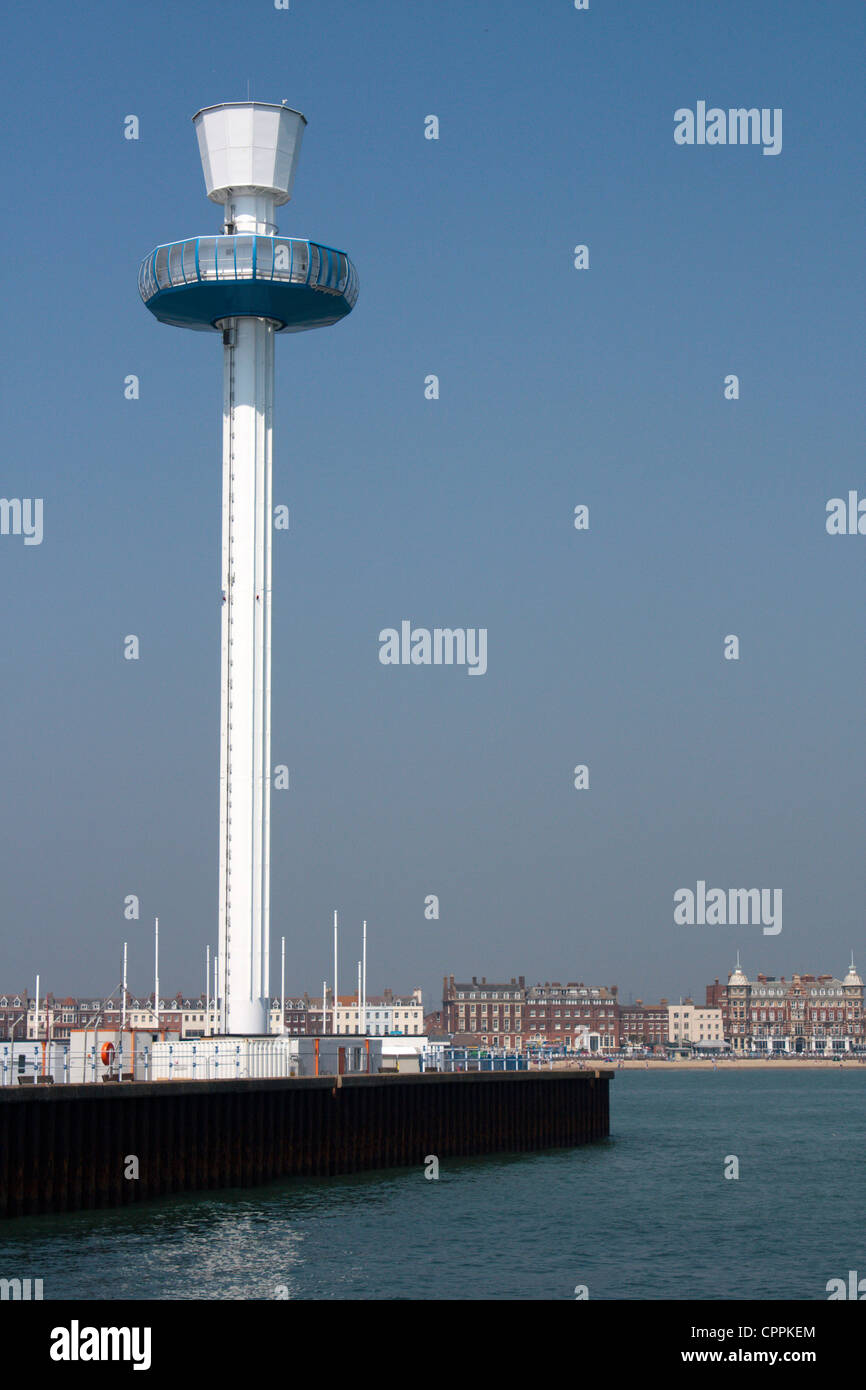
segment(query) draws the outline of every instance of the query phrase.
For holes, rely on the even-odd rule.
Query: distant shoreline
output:
[[[834,1059],[798,1059],[790,1058],[775,1060],[738,1058],[717,1060],[715,1066],[710,1059],[631,1059],[615,1060],[605,1063],[601,1059],[586,1062],[582,1065],[572,1062],[554,1062],[554,1069],[567,1070],[596,1070],[602,1068],[607,1071],[634,1070],[677,1071],[681,1070],[720,1071],[757,1069],[773,1070],[792,1070],[837,1069],[863,1070],[866,1075],[866,1058],[839,1061]]]

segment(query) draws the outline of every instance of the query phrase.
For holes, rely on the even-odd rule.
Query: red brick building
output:
[[[707,1005],[721,1008],[724,1034],[734,1052],[765,1053],[771,1052],[836,1054],[866,1047],[866,1021],[862,980],[856,971],[853,959],[844,979],[830,975],[796,974],[789,979],[759,973],[754,980],[749,980],[738,964],[724,985],[717,979],[706,987]]]
[[[11,992],[0,995],[0,1040],[11,1040],[22,1041],[27,1039],[27,1018],[28,1000],[27,991],[21,992]]]
[[[475,977],[468,983],[455,983],[454,975],[443,978],[443,1026],[446,1033],[460,1035],[460,1044],[466,1041],[462,1035],[472,1034],[479,1041],[467,1044],[518,1050],[523,1034],[523,1009],[526,990],[524,977],[514,978],[508,983],[488,982],[485,976],[480,981]]]
[[[456,1043],[521,1050],[534,1046],[553,1046],[568,1050],[607,1051],[619,1047],[617,987],[592,986],[579,982],[547,982],[527,987],[524,976],[514,977],[508,982],[488,982],[487,977],[474,977],[468,982],[457,982],[453,975],[443,979],[442,1027],[445,1033],[452,1034]]]
[[[524,1043],[530,1046],[537,1043],[562,1046],[565,1050],[608,1051],[619,1048],[619,1022],[617,1000],[617,986],[592,986],[579,982],[547,982],[530,987],[526,992],[524,1024]]]
[[[628,1046],[663,1052],[668,1039],[668,1000],[663,998],[658,1005],[645,1005],[639,998],[634,1004],[620,1005],[620,1041],[622,1046]]]

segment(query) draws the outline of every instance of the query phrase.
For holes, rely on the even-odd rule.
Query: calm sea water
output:
[[[246,1299],[572,1299],[576,1284],[586,1284],[591,1299],[825,1299],[827,1279],[866,1269],[866,1185],[862,1178],[866,1133],[866,1074],[849,1071],[725,1072],[619,1072],[611,1087],[612,1138],[593,1147],[520,1156],[444,1162],[437,1182],[424,1179],[422,1168],[326,1180],[288,1182],[248,1191],[165,1199],[139,1209],[0,1222],[0,1277],[43,1278],[46,1299]],[[723,1177],[728,1154],[739,1158],[739,1179]]]

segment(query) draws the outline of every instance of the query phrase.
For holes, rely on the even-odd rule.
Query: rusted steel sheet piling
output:
[[[182,1081],[0,1089],[0,1218],[131,1204],[168,1194],[258,1184],[280,1177],[330,1175],[397,1166],[423,1165],[426,1155],[446,1158],[582,1145],[609,1135],[608,1070],[568,1072],[476,1073],[385,1077],[359,1076],[200,1082]]]

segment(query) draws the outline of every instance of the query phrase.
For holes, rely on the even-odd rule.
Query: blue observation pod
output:
[[[238,317],[257,317],[271,321],[276,331],[294,332],[332,325],[348,315],[357,300],[359,286],[356,269],[344,252],[306,240],[278,236],[233,234],[199,237],[158,246],[141,264],[138,282],[142,301],[158,320],[169,325],[205,331],[216,330],[226,320]]]
[[[277,235],[276,209],[290,200],[306,121],[303,114],[287,106],[250,101],[202,108],[194,118],[208,199],[224,208],[223,234],[197,237],[158,246],[141,264],[138,287],[145,306],[163,323],[204,331],[218,330],[234,319],[254,318],[266,321],[274,331],[295,332],[334,324],[351,312],[358,295],[358,273],[345,253],[314,242]]]

